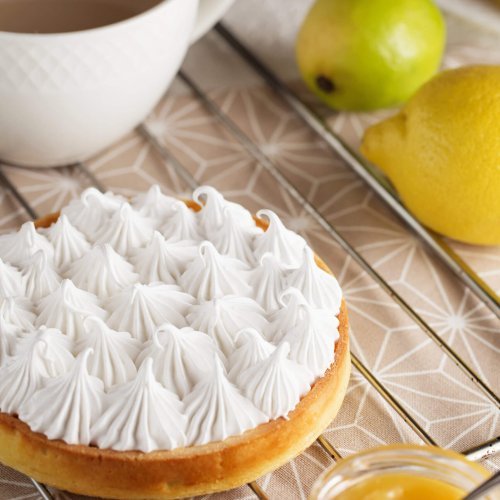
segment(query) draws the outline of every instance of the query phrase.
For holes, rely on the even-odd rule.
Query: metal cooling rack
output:
[[[403,206],[391,186],[373,167],[358,155],[295,93],[288,87],[247,47],[226,27],[220,23],[213,29],[249,66],[258,73],[269,86],[316,134],[388,204],[450,270],[462,284],[468,287],[475,296],[500,319],[500,298],[450,247],[442,238],[423,227]],[[463,359],[457,354],[401,296],[344,238],[280,171],[274,163],[212,99],[188,75],[181,71],[178,77],[192,92],[212,115],[275,180],[388,295],[420,328],[439,348],[474,384],[496,407],[500,409],[500,399]],[[436,445],[434,438],[426,432],[400,402],[379,380],[357,356],[351,353],[353,366],[425,444]],[[137,127],[137,132],[147,140],[162,160],[171,165],[190,188],[195,188],[198,184],[186,167],[173,155],[144,123]],[[500,436],[463,452],[471,460],[478,461],[500,453]],[[31,218],[36,219],[39,215],[4,173],[0,167],[0,180]],[[65,167],[77,169],[98,189],[104,192],[106,188],[82,162]],[[335,462],[342,457],[333,444],[322,435],[316,441]],[[55,500],[46,486],[31,479],[36,489],[44,500]],[[255,481],[247,485],[258,499],[271,500]]]

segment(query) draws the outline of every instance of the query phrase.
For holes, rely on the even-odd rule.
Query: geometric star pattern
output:
[[[290,228],[301,233],[337,275],[350,311],[352,350],[441,446],[461,451],[500,434],[499,411],[373,281],[289,195],[265,169],[255,161],[190,93],[167,94],[147,121],[149,129],[199,182],[212,184],[230,198],[255,211],[264,206],[276,211]],[[264,85],[245,88],[226,88],[209,91],[211,96],[318,210],[442,338],[494,389],[499,390],[499,324],[491,312],[460,284],[424,247],[419,240],[352,171],[351,171]],[[393,442],[421,442],[357,371],[353,370],[344,406],[324,434],[344,456],[366,448]],[[182,196],[190,191],[172,164],[166,163],[140,135],[133,132],[86,164],[107,189],[129,196],[157,182],[165,192]],[[77,169],[39,170],[4,168],[5,172],[40,215],[55,211],[89,185],[89,180]],[[333,462],[316,443],[290,463],[257,481],[271,498],[305,499],[316,477]],[[493,289],[500,290],[500,249],[474,247],[450,243]],[[356,149],[365,127],[391,112],[334,114],[318,106],[334,130]],[[8,500],[38,498],[27,478],[9,469],[0,467],[0,497]],[[474,48],[458,41],[451,35],[444,66],[483,61],[493,62],[489,45]],[[13,230],[28,217],[7,190],[0,190],[0,226],[2,231]],[[209,498],[238,500],[255,498],[247,486]],[[56,498],[74,499],[78,496],[56,491]],[[202,43],[209,46],[214,41],[211,34]],[[498,461],[491,459],[487,466],[497,469]],[[202,86],[202,75],[192,74]],[[225,64],[219,58],[214,64]]]

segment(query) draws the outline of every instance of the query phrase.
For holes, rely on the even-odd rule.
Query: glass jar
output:
[[[415,499],[434,500],[458,500],[490,476],[490,472],[480,465],[468,460],[461,454],[431,446],[407,445],[402,444],[375,448],[356,454],[341,460],[324,472],[313,485],[309,500],[386,500],[411,500]],[[491,492],[485,499],[491,500],[500,498],[497,492]]]

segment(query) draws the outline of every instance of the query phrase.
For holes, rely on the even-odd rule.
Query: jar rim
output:
[[[407,444],[398,443],[386,446],[380,446],[368,449],[341,459],[321,474],[313,485],[310,495],[310,500],[321,500],[336,489],[340,489],[343,482],[351,481],[350,485],[345,487],[343,492],[355,484],[351,483],[354,479],[359,482],[375,475],[406,473],[424,476],[423,471],[429,471],[428,477],[443,475],[440,480],[445,482],[444,473],[448,470],[451,476],[455,474],[463,480],[465,475],[473,482],[478,484],[489,476],[490,472],[481,465],[468,460],[465,456],[457,452],[429,445]]]

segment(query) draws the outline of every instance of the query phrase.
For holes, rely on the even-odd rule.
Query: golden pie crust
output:
[[[50,486],[80,494],[108,498],[135,499],[171,499],[211,493],[236,487],[252,481],[289,461],[311,445],[337,414],[345,394],[350,374],[350,363],[347,309],[343,301],[338,318],[340,336],[335,348],[335,360],[323,377],[319,378],[286,419],[280,418],[261,425],[240,435],[203,445],[146,453],[131,451],[122,452],[81,445],[69,445],[60,440],[49,440],[43,434],[32,432],[28,426],[16,417],[0,412],[0,462]],[[36,221],[37,227],[47,227],[57,219],[58,214],[53,214]],[[327,272],[331,270],[318,258],[317,264]],[[265,228],[261,220],[256,223]]]

